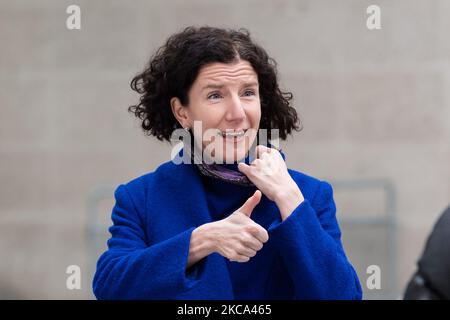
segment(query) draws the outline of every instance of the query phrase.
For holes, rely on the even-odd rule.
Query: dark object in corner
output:
[[[418,269],[410,281],[406,289],[404,297],[405,300],[429,300],[450,299],[450,250],[449,246],[450,238],[450,205],[441,216],[435,225],[428,239],[423,253],[418,263]]]

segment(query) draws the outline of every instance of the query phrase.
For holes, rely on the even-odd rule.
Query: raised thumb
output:
[[[238,211],[243,213],[247,216],[250,217],[252,212],[256,206],[260,202],[262,194],[261,195],[261,191],[257,190],[256,190],[254,194],[249,198],[246,201],[238,210]]]

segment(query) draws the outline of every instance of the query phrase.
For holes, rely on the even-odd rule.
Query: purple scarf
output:
[[[199,152],[191,152],[192,148],[198,148],[195,144],[192,132],[191,133],[191,137],[192,145],[187,147],[185,143],[186,152],[189,152],[190,154],[191,163],[194,163],[197,167],[202,175],[218,179],[234,184],[251,187],[255,187],[255,185],[249,180],[247,176],[242,173],[238,170],[238,165],[237,161],[232,164],[215,164],[217,163],[208,164],[203,161],[203,159],[196,161],[194,157],[203,153],[199,150],[196,150]],[[249,152],[243,161],[239,161],[249,164],[255,159],[249,155],[254,153]],[[269,142],[268,146],[273,147]]]
[[[247,176],[242,173],[238,170],[238,164],[237,162],[230,164],[218,164],[214,163],[210,164],[205,163],[203,160],[199,163],[197,163],[201,161],[193,161],[195,160],[194,156],[196,155],[192,151],[190,156],[191,160],[191,163],[194,163],[202,174],[205,176],[214,178],[234,184],[245,186],[254,187],[254,184],[249,180]],[[249,154],[242,162],[249,164],[254,159],[250,160]]]

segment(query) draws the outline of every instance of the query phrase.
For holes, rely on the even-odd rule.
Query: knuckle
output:
[[[252,242],[252,237],[247,233],[245,233],[241,235],[241,242],[247,245],[251,244]]]
[[[253,234],[257,232],[258,231],[256,227],[257,226],[249,225],[247,226],[245,226],[245,231],[251,234]]]
[[[263,247],[263,243],[261,241],[257,240],[256,239],[253,243],[252,248],[257,251],[261,250]]]
[[[239,244],[236,248],[236,250],[237,254],[241,254],[246,253],[247,249],[246,246],[242,245],[244,244]]]
[[[259,234],[264,243],[266,243],[267,242],[269,237],[268,234],[266,230],[261,230]]]
[[[242,245],[246,247],[250,247],[251,246],[251,242],[245,239],[241,240]]]

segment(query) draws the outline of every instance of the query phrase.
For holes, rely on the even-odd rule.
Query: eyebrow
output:
[[[220,89],[224,87],[224,85],[222,84],[209,84],[205,86],[200,90],[203,91],[209,89]],[[243,85],[241,86],[246,87],[258,86],[260,85],[256,82],[245,82],[241,84]]]

